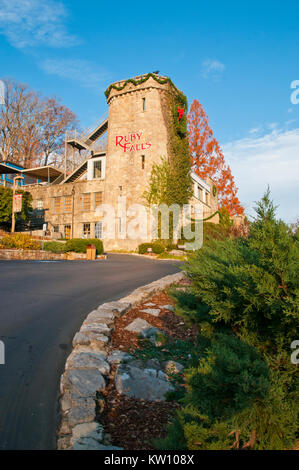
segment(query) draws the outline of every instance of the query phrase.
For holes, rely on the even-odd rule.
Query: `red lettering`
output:
[[[131,143],[137,140],[141,140],[142,133],[133,133],[126,136],[116,136],[116,146],[119,146],[123,148],[125,152],[130,151],[128,152],[136,151],[145,150],[151,147],[151,143],[147,142],[145,143],[141,143],[141,142],[135,145],[131,145]]]
[[[116,146],[119,145],[123,147],[124,146],[119,143],[123,140],[123,136],[116,136]]]

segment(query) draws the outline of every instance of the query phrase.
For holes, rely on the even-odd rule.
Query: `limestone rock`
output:
[[[132,358],[132,356],[125,352],[119,350],[115,350],[108,356],[107,361],[112,364],[118,364],[124,361],[126,361]]]
[[[163,401],[167,392],[173,390],[173,386],[168,382],[165,373],[161,370],[157,370],[156,368],[150,367],[143,368],[139,363],[132,363],[128,364],[122,364],[118,367],[115,379],[115,383],[116,389],[119,393],[139,399],[144,399],[150,401]]]
[[[145,309],[144,309],[140,311],[157,317],[157,315],[158,317],[161,310],[160,309],[149,308]]]
[[[109,309],[113,312],[115,312],[118,316],[122,315],[128,311],[131,307],[131,303],[129,302],[116,301],[112,301],[112,302],[101,304],[98,308],[98,310],[103,309]]]
[[[166,309],[170,311],[174,312],[175,310],[173,306],[169,304],[165,304],[167,305],[161,305],[160,308],[162,309]]]
[[[81,423],[85,423],[94,421],[96,414],[95,401],[92,399],[85,400],[78,400],[75,404],[70,410],[67,415],[68,424],[72,427],[77,425]]]
[[[84,323],[81,327],[80,332],[84,333],[88,333],[90,332],[98,334],[104,334],[108,336],[110,336],[111,332],[111,328],[110,328],[104,323]]]
[[[103,437],[103,427],[99,423],[93,422],[85,423],[79,424],[74,427],[72,431],[72,436],[70,440],[70,444],[72,445],[73,450],[99,450],[99,445],[102,441]]]
[[[145,320],[140,318],[136,318],[134,321],[125,327],[126,330],[136,333],[140,333],[144,331],[144,330],[148,330],[152,328],[154,328]]]
[[[75,350],[69,357],[67,361],[66,368],[77,369],[94,369],[100,371],[104,375],[108,375],[110,371],[110,367],[108,363],[102,355],[95,352],[78,352]]]
[[[109,326],[110,326],[114,323],[115,315],[111,310],[104,309],[100,309],[92,311],[87,317],[83,324],[90,323],[105,323]]]
[[[99,333],[94,333],[93,331],[89,331],[85,330],[87,331],[75,333],[76,334],[73,340],[73,347],[76,347],[78,345],[89,346],[95,348],[101,349],[102,348],[107,344],[109,340],[107,336],[103,334]]]
[[[69,390],[79,397],[88,397],[95,398],[97,391],[103,391],[105,388],[105,381],[102,375],[99,371],[95,370],[77,370],[67,369],[63,376],[63,382],[64,390]]]
[[[73,353],[95,353],[100,355],[104,358],[106,359],[108,355],[107,351],[103,349],[98,349],[95,351],[92,347],[83,345],[77,345],[75,349],[74,348]]]

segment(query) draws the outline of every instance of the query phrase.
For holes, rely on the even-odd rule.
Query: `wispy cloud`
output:
[[[57,76],[64,79],[75,81],[85,88],[88,88],[101,94],[106,87],[109,79],[109,75],[107,71],[101,68],[92,62],[79,59],[47,59],[40,64],[43,71],[48,74]]]
[[[218,60],[217,59],[211,60],[213,59],[208,59],[202,62],[201,72],[204,79],[212,78],[214,81],[218,81],[222,76],[222,75],[225,70],[225,65]]]
[[[67,10],[61,2],[53,0],[0,0],[0,33],[4,35],[11,45],[21,49],[29,46],[44,45],[55,47],[68,47],[79,43],[82,41],[77,37],[68,33],[65,23],[67,16]]]
[[[256,128],[252,128],[249,130],[249,134],[256,134],[261,131],[261,127],[254,127]]]
[[[239,188],[239,195],[249,214],[253,213],[252,208],[253,202],[260,199],[269,183],[275,203],[279,205],[278,214],[280,217],[288,222],[294,222],[299,213],[298,205],[299,193],[299,160],[298,156],[299,140],[299,127],[292,130],[277,129],[260,137],[253,136],[239,140],[233,141],[223,145],[223,149],[226,160],[230,165],[237,184]]]

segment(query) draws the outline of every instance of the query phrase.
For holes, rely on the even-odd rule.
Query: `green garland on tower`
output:
[[[156,82],[163,85],[164,84],[168,83],[174,88],[176,92],[184,96],[181,91],[177,89],[177,88],[173,83],[170,78],[160,79],[157,75],[152,73],[147,73],[145,77],[139,80],[134,80],[136,79],[131,78],[125,81],[123,85],[119,86],[112,84],[108,87],[105,93],[107,99],[112,89],[114,89],[117,91],[121,91],[125,88],[127,84],[131,83],[135,86],[137,86],[146,82],[149,78],[153,78]]]

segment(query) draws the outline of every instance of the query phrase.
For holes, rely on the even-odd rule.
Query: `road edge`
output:
[[[57,450],[123,450],[114,446],[109,445],[109,440],[105,435],[100,419],[101,410],[97,406],[101,393],[105,390],[106,384],[105,376],[109,375],[111,365],[116,362],[115,357],[109,357],[112,351],[110,338],[114,326],[115,318],[121,316],[134,306],[142,302],[156,293],[183,279],[185,275],[182,271],[171,275],[165,276],[149,284],[144,285],[136,289],[126,296],[116,301],[100,304],[98,308],[89,313],[78,331],[75,335],[72,342],[73,348],[66,361],[64,372],[61,376],[59,405],[60,411],[60,423],[57,435]]]

